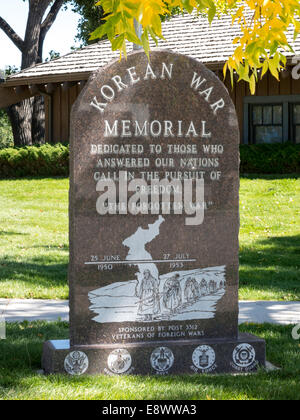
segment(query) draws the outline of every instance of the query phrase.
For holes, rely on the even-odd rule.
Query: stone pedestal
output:
[[[265,364],[265,347],[263,341],[250,335],[238,335],[239,207],[239,129],[235,108],[223,83],[210,71],[194,59],[167,51],[156,50],[151,53],[149,62],[144,52],[133,52],[126,60],[116,61],[92,75],[73,107],[71,118],[70,161],[70,255],[69,274],[70,296],[70,345],[63,342],[47,342],[44,349],[43,366],[46,372],[65,372],[69,374],[101,373],[112,374],[149,374],[247,372]]]
[[[236,340],[213,339],[207,340],[185,340],[164,342],[131,344],[122,346],[118,345],[99,345],[75,346],[71,348],[69,340],[48,341],[44,345],[43,367],[46,373],[58,373],[65,372],[72,375],[93,374],[117,375],[122,374],[151,375],[224,373],[255,373],[259,366],[265,366],[265,341],[250,334],[241,333]]]

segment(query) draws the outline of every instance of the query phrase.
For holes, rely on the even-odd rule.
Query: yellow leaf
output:
[[[300,5],[299,0],[246,0],[242,2],[234,0],[131,0],[94,0],[96,5],[103,8],[107,26],[96,29],[98,35],[105,36],[112,41],[117,37],[124,35],[126,39],[132,25],[133,18],[137,20],[147,32],[147,36],[142,43],[144,49],[149,56],[148,34],[155,40],[157,36],[163,38],[161,26],[161,16],[168,14],[174,7],[191,13],[196,10],[206,15],[209,21],[215,19],[215,15],[221,18],[225,14],[231,16],[233,22],[239,27],[241,35],[233,40],[233,45],[239,44],[233,56],[229,58],[226,69],[237,71],[237,67],[247,61],[250,73],[255,75],[256,69],[263,67],[262,74],[269,70],[278,80],[278,74],[282,66],[286,64],[282,58],[277,62],[277,58],[273,61],[276,51],[291,51],[287,37],[289,27],[293,27],[295,38],[300,32]],[[122,18],[118,23],[113,20],[117,13],[122,14]],[[249,73],[242,70],[243,79],[249,81]],[[126,44],[120,46],[121,53],[126,54]],[[199,23],[195,19],[194,26]],[[251,10],[250,17],[248,11],[249,7]],[[119,46],[115,41],[114,47]]]
[[[226,75],[228,67],[228,62],[226,62],[223,68],[223,72],[224,80],[226,77]]]
[[[269,68],[269,64],[267,59],[266,59],[263,64],[262,72],[261,74],[261,78],[263,78],[266,73],[267,72]]]
[[[278,65],[274,59],[270,59],[269,62],[269,68],[273,76],[279,81],[280,81],[279,76]]]
[[[256,82],[254,74],[252,74],[250,78],[250,90],[252,95],[256,94],[255,93],[256,87]]]

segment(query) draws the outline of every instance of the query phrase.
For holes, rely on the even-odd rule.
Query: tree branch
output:
[[[24,42],[20,36],[16,34],[16,33],[6,21],[0,16],[0,30],[1,28],[4,32],[17,47],[21,52],[24,48]]]
[[[49,30],[53,24],[64,2],[64,0],[55,0],[55,1],[50,10],[48,14],[44,20],[41,27],[41,35],[43,39]]]

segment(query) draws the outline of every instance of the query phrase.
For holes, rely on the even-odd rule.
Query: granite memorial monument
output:
[[[73,107],[71,121],[70,158],[70,255],[69,276],[70,298],[70,340],[50,341],[44,344],[43,367],[47,373],[65,372],[72,375],[91,374],[159,374],[242,372],[253,372],[265,363],[265,342],[259,338],[238,332],[239,131],[235,108],[223,83],[206,67],[194,59],[165,50],[153,50],[149,58],[141,51],[131,53],[126,60],[113,62],[92,75]]]

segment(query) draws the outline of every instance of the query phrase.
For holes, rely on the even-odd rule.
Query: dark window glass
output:
[[[295,142],[299,144],[300,142],[300,125],[298,125],[297,127],[296,125],[295,136]]]
[[[253,138],[254,142],[259,144],[264,143],[283,143],[283,104],[273,105],[269,104],[267,105],[254,105],[252,108],[252,128]]]
[[[300,104],[296,104],[296,106],[295,104],[293,108],[294,110],[294,124],[299,124],[300,126]]]
[[[264,106],[263,109],[263,125],[272,125],[272,106]]]
[[[294,142],[299,144],[300,142],[300,104],[293,104],[292,107],[292,128],[293,138]]]
[[[274,106],[273,109],[273,123],[276,124],[282,125],[283,119],[283,108],[280,104],[279,106]]]
[[[253,109],[253,124],[258,125],[262,124],[262,106],[254,106]]]
[[[280,126],[257,126],[256,129],[256,142],[257,144],[266,143],[282,143],[283,137],[283,128]]]

